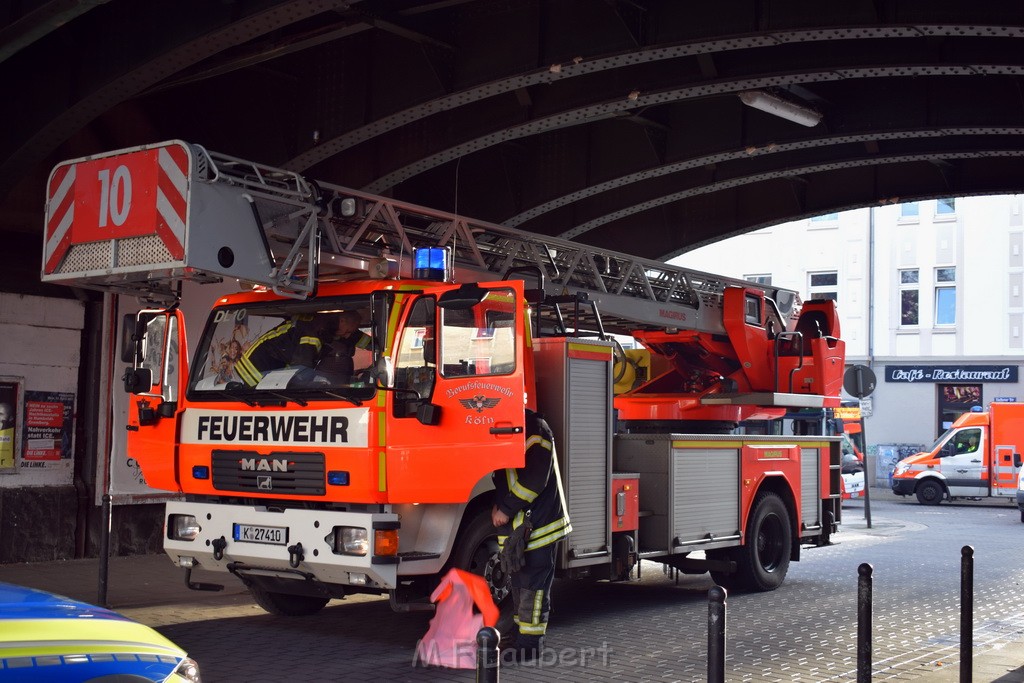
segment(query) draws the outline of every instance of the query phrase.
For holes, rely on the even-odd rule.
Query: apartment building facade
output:
[[[847,363],[869,365],[877,377],[877,387],[865,405],[865,429],[869,450],[877,454],[879,474],[908,447],[931,444],[961,412],[996,401],[1024,401],[1020,372],[1024,338],[1024,194],[985,197],[966,197],[891,204],[846,211],[761,229],[696,249],[674,259],[673,263],[794,289],[805,299],[826,297],[836,299],[847,344]]]

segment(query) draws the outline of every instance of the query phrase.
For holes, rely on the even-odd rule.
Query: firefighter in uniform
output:
[[[512,596],[518,633],[516,637],[516,656],[521,661],[531,661],[540,655],[550,613],[550,592],[554,576],[556,543],[572,530],[563,500],[551,429],[543,418],[532,411],[526,410],[526,457],[524,467],[499,470],[492,474],[495,490],[495,500],[492,510],[492,522],[499,530],[499,544],[504,552],[509,551],[514,539],[522,539],[522,529],[532,527],[521,546],[522,557],[513,563],[511,573]]]
[[[259,338],[235,363],[235,369],[240,378],[250,387],[255,387],[267,372],[289,366],[315,368],[320,372],[335,376],[338,381],[349,382],[353,369],[353,356],[356,349],[370,349],[372,338],[359,329],[361,314],[354,309],[336,313],[298,316],[273,328]]]
[[[318,358],[323,346],[322,336],[315,325],[313,316],[299,316],[278,325],[259,337],[242,355],[235,363],[236,374],[250,387],[255,387],[268,372],[292,365],[313,366]]]
[[[317,370],[335,376],[342,382],[348,382],[354,370],[353,357],[357,349],[367,350],[371,348],[371,337],[360,330],[361,314],[353,309],[339,313],[333,333],[323,349],[321,357],[317,365]]]

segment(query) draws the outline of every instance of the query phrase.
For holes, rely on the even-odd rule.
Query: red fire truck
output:
[[[355,592],[388,593],[396,610],[427,606],[430,588],[453,565],[487,575],[499,601],[508,587],[492,572],[497,540],[490,521],[492,471],[524,463],[524,408],[539,409],[551,423],[573,531],[558,551],[559,576],[627,580],[642,558],[696,573],[709,571],[722,585],[753,590],[775,590],[804,547],[826,545],[840,523],[840,452],[837,438],[736,435],[732,429],[742,420],[780,418],[789,408],[838,406],[845,350],[833,301],[800,301],[795,293],[531,234],[352,190],[174,141],[61,163],[49,178],[43,279],[140,299],[144,307],[123,326],[124,387],[131,395],[126,444],[149,485],[180,495],[166,506],[165,551],[189,576],[194,567],[234,574],[271,613],[304,614],[318,611],[329,599]],[[317,325],[343,314],[357,321],[362,336],[348,361],[286,362],[254,378],[239,361],[270,334],[318,339]],[[182,282],[238,282],[242,291],[221,297],[190,347],[178,301]],[[614,335],[632,335],[656,358],[650,378],[617,395],[613,391],[616,363],[626,362]]]

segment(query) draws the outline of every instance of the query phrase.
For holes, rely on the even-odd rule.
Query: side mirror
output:
[[[438,301],[438,307],[451,310],[466,310],[475,306],[481,302],[486,295],[486,290],[480,287],[475,283],[464,283],[457,289],[448,291],[441,295]]]
[[[437,405],[429,403],[424,403],[417,406],[416,416],[418,421],[425,426],[435,426],[440,423],[441,413],[441,407]]]
[[[121,361],[127,363],[134,363],[142,357],[141,343],[145,335],[147,325],[154,315],[150,314],[125,314],[122,319],[121,334]]]
[[[375,381],[386,387],[392,387],[394,383],[394,366],[391,358],[387,356],[381,356],[372,368],[372,375]]]
[[[543,303],[545,298],[544,273],[538,266],[533,265],[510,268],[505,274],[503,279],[508,280],[517,275],[526,283],[528,277],[534,278],[533,284],[535,284],[534,288],[527,287],[524,291],[525,298],[529,304],[533,305]],[[550,250],[546,250],[549,261],[554,268],[557,276],[558,269]]]
[[[1022,458],[1020,453],[1013,453],[1013,461],[1014,467],[1019,469],[1022,465]]]
[[[152,374],[150,368],[126,368],[122,380],[124,384],[124,389],[127,393],[134,394],[150,393],[152,386]]]

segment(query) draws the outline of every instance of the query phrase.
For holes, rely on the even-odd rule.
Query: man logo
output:
[[[288,459],[250,458],[242,458],[239,461],[241,471],[248,471],[288,472]]]
[[[260,490],[272,490],[272,476],[257,476],[257,488]]]

